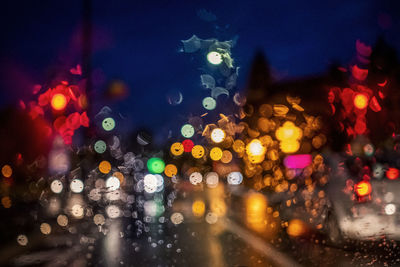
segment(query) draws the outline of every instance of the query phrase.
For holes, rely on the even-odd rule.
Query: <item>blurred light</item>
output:
[[[83,182],[79,179],[73,179],[70,184],[70,188],[72,192],[77,193],[79,193],[83,191],[84,187],[84,186]]]
[[[100,140],[96,141],[94,145],[94,149],[97,153],[101,154],[105,152],[106,150],[106,144],[103,140]]]
[[[184,148],[184,152],[191,152],[191,151],[194,146],[194,144],[192,140],[188,139],[187,139],[183,141],[182,144]]]
[[[181,131],[182,136],[186,138],[190,138],[194,135],[195,131],[194,127],[190,124],[186,124],[182,126]]]
[[[199,159],[203,157],[205,153],[204,147],[200,145],[195,145],[192,149],[191,153],[194,158]]]
[[[207,97],[203,99],[202,104],[205,109],[209,110],[213,110],[215,109],[217,104],[215,99],[211,97]]]
[[[83,218],[84,214],[84,209],[80,204],[77,204],[73,205],[71,209],[71,213],[74,217],[78,219]]]
[[[89,198],[94,201],[99,201],[101,198],[101,189],[99,188],[96,188],[92,189],[89,193]]]
[[[190,174],[189,179],[190,183],[194,185],[196,185],[200,183],[201,183],[203,178],[201,173],[197,172],[192,172],[194,173]]]
[[[396,206],[393,204],[387,204],[384,209],[386,214],[389,215],[393,215],[396,211]]]
[[[302,136],[302,130],[298,127],[296,127],[294,123],[290,121],[286,121],[282,126],[278,128],[275,134],[277,139],[280,140],[280,147],[283,152],[288,153],[293,153],[297,151],[300,147],[300,143],[298,141]]]
[[[373,166],[373,177],[379,179],[381,179],[382,178],[384,174],[384,170],[383,165],[382,165],[378,163]]]
[[[223,130],[219,128],[216,128],[212,130],[211,135],[211,140],[215,143],[222,143],[220,142],[224,141],[225,137],[226,136],[224,131]]]
[[[105,131],[112,131],[115,127],[115,121],[112,117],[109,117],[105,118],[102,122],[102,126]]]
[[[17,240],[18,244],[22,246],[26,246],[28,243],[28,239],[26,235],[19,235],[17,238]]]
[[[145,201],[143,206],[144,208],[144,212],[146,216],[150,216],[153,217],[157,215],[157,203],[155,201],[151,200],[147,201]]]
[[[386,172],[386,177],[391,180],[397,179],[399,176],[399,170],[396,168],[389,168]]]
[[[235,140],[232,146],[233,150],[237,153],[239,153],[239,154],[244,152],[245,150],[245,145],[243,141],[239,139]]]
[[[43,234],[47,235],[51,233],[51,226],[47,223],[42,223],[40,226],[40,230],[42,233]]]
[[[118,172],[115,172],[111,175],[113,176],[117,178],[118,178],[118,179],[121,185],[123,183],[124,179],[124,175],[120,172],[116,171]]]
[[[374,153],[374,148],[372,144],[366,144],[363,148],[364,152],[366,156],[372,156]]]
[[[163,172],[165,168],[165,164],[163,160],[159,158],[155,157],[154,158],[150,158],[147,162],[147,167],[150,173],[156,173],[158,174]]]
[[[213,161],[217,161],[221,159],[223,154],[222,150],[218,147],[213,147],[210,151],[210,157]]]
[[[119,207],[115,205],[110,205],[106,207],[106,213],[109,218],[118,218],[120,216],[121,212]]]
[[[177,175],[177,167],[173,164],[169,164],[165,166],[164,172],[167,177],[172,177]]]
[[[358,196],[363,197],[361,196],[366,196],[370,194],[372,190],[371,184],[368,182],[366,181],[362,181],[355,185],[355,190]]]
[[[183,154],[184,152],[184,147],[182,143],[178,142],[174,143],[173,143],[170,148],[171,154],[175,156],[179,156]]]
[[[286,156],[284,160],[284,164],[286,168],[297,169],[302,169],[310,165],[312,161],[312,156],[308,154],[301,154],[297,155],[292,155]]]
[[[146,174],[144,178],[144,190],[148,193],[154,193],[156,191],[157,187],[157,177],[155,175],[151,174]]]
[[[12,173],[12,169],[10,165],[7,164],[3,166],[1,170],[3,176],[7,178],[11,177]]]
[[[58,111],[63,110],[64,110],[67,104],[67,100],[64,94],[59,93],[54,95],[53,96],[51,100],[51,105],[53,109]]]
[[[193,202],[192,207],[192,212],[194,216],[199,217],[203,216],[205,211],[205,203],[201,200],[197,200]]]
[[[365,109],[367,107],[368,103],[368,98],[365,94],[361,93],[358,93],[354,98],[354,106],[359,109]]]
[[[218,221],[218,217],[217,214],[216,214],[212,212],[208,212],[205,218],[206,222],[210,224],[214,224]]]
[[[241,184],[243,180],[243,175],[239,172],[232,172],[228,174],[227,178],[228,184],[235,185]]]
[[[392,202],[394,199],[394,194],[391,192],[387,192],[384,196],[385,203],[386,202]]]
[[[61,181],[57,179],[55,180],[53,180],[50,186],[51,191],[58,194],[59,193],[61,193],[63,189],[63,185]]]
[[[213,51],[207,54],[207,58],[208,62],[214,65],[218,65],[222,63],[223,60],[221,54],[217,52]]]
[[[264,146],[262,145],[261,141],[257,139],[253,139],[250,143],[247,144],[246,149],[246,153],[250,156],[261,156],[265,154],[266,150]]]
[[[227,164],[231,162],[233,157],[232,153],[228,150],[224,150],[222,155],[221,162]]]
[[[9,209],[7,208],[11,208],[12,204],[12,202],[10,198],[11,197],[5,196],[1,198],[1,202],[4,208]]]
[[[176,225],[178,225],[182,223],[184,219],[183,215],[181,213],[177,212],[176,212],[172,214],[170,218],[172,223]]]
[[[246,222],[250,228],[258,232],[263,232],[266,228],[267,220],[266,216],[267,206],[267,201],[263,194],[257,193],[251,193],[246,199]]]
[[[298,219],[294,219],[289,222],[289,224],[287,230],[288,235],[292,236],[293,237],[297,237],[303,235],[306,231],[306,227],[304,222]]]
[[[94,224],[100,226],[98,225],[103,225],[105,223],[105,219],[103,215],[101,214],[96,214],[93,218]]]
[[[59,216],[58,214],[57,221],[57,222],[60,226],[64,227],[68,225],[68,217],[66,215],[60,214]]]
[[[211,188],[214,188],[218,186],[219,181],[219,177],[217,173],[215,172],[210,172],[206,174],[205,173],[205,178],[207,186]]]
[[[109,177],[106,181],[106,188],[110,190],[111,191],[117,190],[120,186],[120,180],[116,177],[113,176]]]
[[[111,170],[111,166],[110,162],[106,161],[101,161],[99,165],[99,171],[104,174],[108,174]]]

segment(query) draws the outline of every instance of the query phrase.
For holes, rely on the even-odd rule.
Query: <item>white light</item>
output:
[[[243,179],[243,175],[239,172],[232,172],[228,174],[227,179],[228,183],[233,185],[237,185],[241,183],[242,183]]]
[[[83,191],[84,185],[82,181],[78,179],[73,179],[70,184],[70,188],[72,192],[77,193],[79,193]]]
[[[207,53],[207,59],[210,63],[214,65],[218,65],[222,63],[222,57],[220,53],[214,51]]]
[[[384,196],[384,198],[385,202],[389,203],[393,201],[394,199],[394,194],[391,192],[387,192]]]
[[[117,190],[120,186],[120,182],[118,178],[113,176],[109,177],[106,181],[106,188],[110,190],[111,191]]]
[[[96,214],[93,218],[94,223],[97,225],[103,225],[105,223],[105,219],[103,215],[101,214]]]
[[[202,178],[203,178],[201,173],[197,172],[193,172],[189,177],[189,180],[191,184],[196,185],[202,182]]]
[[[210,172],[205,175],[205,177],[206,183],[208,187],[213,188],[217,187],[219,181],[219,177],[217,173],[215,172]]]
[[[144,211],[147,216],[149,216],[153,217],[157,215],[157,205],[155,201],[151,200],[144,202]]]
[[[144,178],[144,190],[148,193],[154,193],[157,189],[158,180],[156,176],[151,174],[147,174]]]
[[[176,225],[181,224],[183,222],[184,218],[182,214],[178,212],[176,212],[172,214],[170,218],[172,223]]]
[[[57,193],[57,194],[62,192],[63,188],[63,185],[61,181],[56,179],[57,180],[55,180],[51,183],[50,187],[52,191],[52,192]]]
[[[218,128],[214,129],[213,129],[211,133],[211,140],[216,143],[221,143],[225,138],[225,133],[222,129]]]
[[[387,204],[384,209],[385,209],[385,213],[388,215],[393,215],[396,211],[396,206],[393,204]]]
[[[108,217],[111,218],[116,218],[120,216],[120,210],[118,206],[112,205],[110,205],[106,207],[106,212]]]

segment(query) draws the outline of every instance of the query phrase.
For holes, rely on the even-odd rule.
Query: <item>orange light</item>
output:
[[[396,168],[389,168],[386,173],[386,177],[391,180],[397,179],[399,175],[399,170]]]
[[[356,96],[354,98],[354,103],[355,107],[359,109],[363,109],[367,107],[368,103],[368,98],[365,94],[359,93],[360,94],[356,94]]]
[[[111,170],[111,166],[110,162],[106,161],[102,161],[101,163],[100,161],[99,168],[100,172],[104,174],[106,174],[110,172]]]
[[[12,169],[11,166],[6,164],[6,165],[3,166],[1,170],[3,176],[7,178],[11,177],[12,173]]]
[[[361,181],[361,182],[355,185],[355,190],[358,196],[360,196],[360,197],[369,195],[372,191],[372,188],[370,183],[365,181]]]
[[[51,101],[51,105],[54,110],[58,110],[59,111],[65,109],[65,108],[67,104],[67,100],[64,94],[58,93],[53,96]]]

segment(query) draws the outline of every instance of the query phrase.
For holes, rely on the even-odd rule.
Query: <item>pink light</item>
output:
[[[296,155],[291,155],[287,156],[284,160],[284,164],[287,168],[296,169],[301,169],[306,167],[311,164],[312,160],[312,159],[311,155],[307,154],[300,154]]]

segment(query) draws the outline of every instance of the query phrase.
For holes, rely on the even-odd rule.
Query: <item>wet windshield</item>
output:
[[[0,20],[6,26],[0,60],[3,76],[0,82],[0,114],[2,121],[0,163],[0,196],[1,266],[399,266],[400,209],[400,152],[399,65],[396,53],[400,48],[398,7],[395,3],[376,1],[341,1],[334,3],[286,1],[287,3],[226,1],[197,4],[186,2],[118,2],[81,0],[62,3],[47,1],[41,5],[25,1],[8,1]]]

